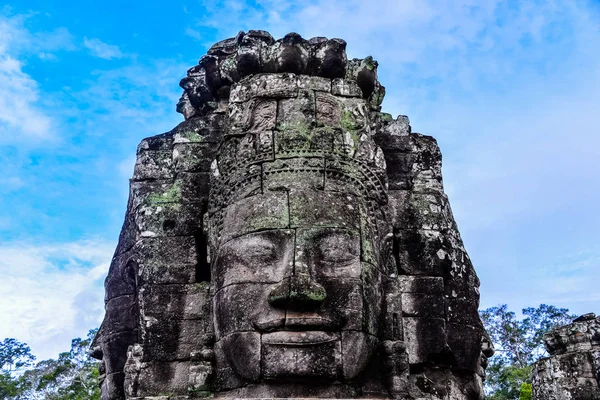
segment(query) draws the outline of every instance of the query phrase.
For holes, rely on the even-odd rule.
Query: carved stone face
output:
[[[220,244],[213,266],[217,367],[227,363],[238,376],[250,381],[307,378],[329,381],[345,381],[353,379],[364,369],[378,341],[378,330],[382,299],[382,278],[377,266],[364,261],[364,254],[377,246],[360,228],[366,209],[364,202],[352,195],[314,190],[269,192],[244,199],[226,208]]]

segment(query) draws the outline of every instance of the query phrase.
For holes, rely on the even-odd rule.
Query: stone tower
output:
[[[183,399],[212,396],[230,398],[317,397],[321,398],[484,399],[482,383],[488,358],[494,352],[478,315],[479,281],[464,248],[442,186],[440,150],[432,137],[411,132],[408,118],[380,112],[385,89],[377,80],[377,62],[371,58],[347,60],[344,40],[320,38],[304,39],[294,32],[276,41],[265,31],[251,31],[215,44],[181,82],[184,92],[177,109],[186,119],[170,132],[143,140],[139,145],[125,221],[106,282],[106,316],[94,344],[93,355],[101,360],[102,399]]]
[[[600,400],[600,318],[591,313],[575,319],[572,324],[556,328],[544,336],[545,347],[551,356],[541,359],[533,364],[532,383],[534,400]]]

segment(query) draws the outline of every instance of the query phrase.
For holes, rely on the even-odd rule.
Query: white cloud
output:
[[[203,39],[201,33],[196,30],[193,29],[188,27],[185,31],[185,34],[193,38],[194,39],[199,41]]]
[[[52,120],[40,106],[40,93],[37,82],[23,71],[24,62],[20,58],[31,38],[22,25],[22,19],[17,17],[7,18],[0,15],[0,35],[3,39],[0,43],[0,111],[0,143],[18,137],[24,137],[36,139],[43,139],[51,136],[50,131],[52,124]]]
[[[70,243],[36,245],[24,243],[9,243],[0,246],[0,269],[2,273],[0,284],[0,337],[14,337],[29,344],[38,359],[53,358],[60,352],[69,350],[71,338],[85,336],[88,330],[99,326],[103,315],[103,295],[102,284],[107,271],[115,244],[99,240],[89,240]]]
[[[112,45],[105,43],[99,39],[95,38],[89,39],[85,36],[83,44],[85,48],[89,49],[94,56],[104,59],[108,60],[122,58],[126,56],[124,53],[122,53],[118,46]]]
[[[21,178],[17,176],[6,176],[4,177],[0,177],[0,184],[5,190],[10,191],[17,190],[25,186],[25,183],[22,178]]]

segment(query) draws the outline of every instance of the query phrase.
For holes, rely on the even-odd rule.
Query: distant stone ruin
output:
[[[533,400],[600,400],[600,318],[591,313],[575,319],[572,324],[557,328],[544,336],[545,345],[551,357],[543,358],[534,364],[532,377],[533,395]]]
[[[377,78],[377,62],[371,58],[347,60],[344,40],[320,38],[306,40],[293,32],[276,41],[265,31],[251,31],[215,44],[181,82],[184,93],[177,107],[186,120],[167,133],[145,139],[139,145],[125,221],[106,282],[106,316],[93,346],[93,355],[101,360],[102,399],[186,399],[200,397],[241,398],[374,398],[467,400],[482,399],[486,364],[494,350],[478,316],[479,282],[462,242],[442,185],[440,151],[434,138],[412,132],[408,118],[380,112],[385,90]]]

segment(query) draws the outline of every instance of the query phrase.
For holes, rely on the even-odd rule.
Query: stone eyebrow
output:
[[[268,246],[271,248],[275,248],[288,238],[293,241],[293,235],[289,235],[285,230],[276,229],[253,232],[238,236],[229,240],[222,245],[222,248],[243,246],[255,241],[256,247],[261,246]]]

